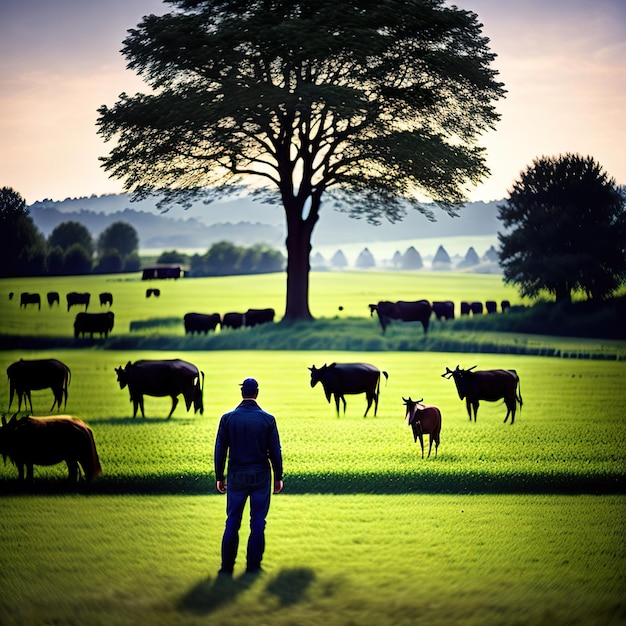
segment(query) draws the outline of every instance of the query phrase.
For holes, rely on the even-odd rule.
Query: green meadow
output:
[[[160,281],[161,299],[145,299],[146,283],[129,276],[0,281],[0,308],[4,335],[18,338],[26,347],[0,351],[0,371],[19,358],[60,358],[73,372],[66,413],[85,419],[94,432],[104,474],[90,486],[66,487],[66,466],[36,467],[33,487],[17,485],[17,470],[8,462],[0,467],[2,506],[0,624],[165,624],[379,625],[440,624],[625,624],[626,504],[625,360],[574,359],[479,351],[347,350],[327,349],[145,349],[135,335],[184,340],[181,322],[130,332],[130,322],[181,318],[186,311],[219,312],[265,306],[284,307],[284,276]],[[285,463],[285,491],[274,498],[268,521],[264,576],[249,581],[238,564],[233,582],[218,581],[219,549],[225,516],[225,499],[214,490],[212,451],[219,416],[238,402],[240,381],[248,375],[260,380],[260,404],[278,418]],[[312,275],[311,309],[321,325],[361,318],[361,331],[380,341],[380,332],[366,305],[371,301],[400,298],[521,300],[495,276],[332,272]],[[186,358],[204,371],[204,415],[187,413],[182,401],[169,421],[170,398],[145,398],[146,418],[133,418],[127,389],[120,390],[113,368],[138,358]],[[127,338],[129,349],[113,349],[110,342],[40,349],[36,340],[70,335],[75,309],[19,309],[19,302],[5,296],[10,291],[54,291],[113,292],[117,334]],[[440,376],[454,366],[517,369],[524,403],[513,425],[504,424],[504,404],[481,402],[477,423],[471,422],[452,382]],[[338,417],[319,386],[311,389],[308,367],[334,361],[369,361],[390,374],[382,384],[377,415],[364,418],[365,397],[347,395],[347,412]],[[402,397],[410,396],[441,407],[443,422],[439,452],[423,459],[405,421]],[[546,337],[533,339],[547,346],[568,344],[600,351],[606,342]],[[46,415],[52,403],[51,390],[33,391],[34,414]],[[0,386],[0,406],[8,407],[8,382]],[[283,329],[295,346],[301,329]],[[471,339],[474,346],[486,339],[480,333]]]

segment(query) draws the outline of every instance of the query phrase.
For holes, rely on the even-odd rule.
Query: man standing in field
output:
[[[232,576],[239,543],[239,532],[246,500],[250,498],[250,533],[247,546],[247,573],[259,573],[265,546],[265,532],[266,518],[269,511],[273,469],[273,494],[279,494],[283,488],[281,444],[275,418],[261,409],[256,400],[258,393],[258,382],[252,378],[246,378],[241,385],[242,401],[234,410],[221,416],[215,443],[214,464],[217,491],[227,494],[227,516],[221,549],[222,563],[219,574]],[[227,480],[225,480],[225,467],[228,456]]]

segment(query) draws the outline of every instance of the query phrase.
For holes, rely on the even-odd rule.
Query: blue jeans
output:
[[[239,472],[233,476],[229,475],[227,481],[227,517],[222,542],[222,570],[229,572],[233,570],[237,554],[239,542],[239,531],[246,502],[250,498],[250,533],[247,546],[247,570],[256,570],[260,568],[265,546],[265,538],[264,534],[267,516],[270,504],[271,484],[271,476],[269,470],[265,472]]]

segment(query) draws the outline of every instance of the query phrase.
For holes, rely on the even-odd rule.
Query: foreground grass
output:
[[[265,577],[246,581],[239,566],[230,585],[216,580],[225,502],[220,496],[138,497],[11,497],[3,499],[3,530],[0,541],[3,588],[0,603],[0,623],[7,626],[50,624],[131,625],[141,624],[170,625],[311,624],[399,626],[413,624],[455,624],[487,626],[492,624],[601,625],[622,624],[626,616],[624,496],[561,496],[297,496],[287,494],[275,497],[268,522]]]

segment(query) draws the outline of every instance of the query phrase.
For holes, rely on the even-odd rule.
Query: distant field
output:
[[[186,312],[219,313],[269,307],[276,309],[277,321],[283,317],[285,306],[286,275],[280,274],[150,281],[141,281],[139,274],[72,277],[0,279],[0,314],[2,318],[2,332],[6,334],[29,335],[73,336],[73,320],[82,307],[73,307],[68,314],[65,296],[70,291],[91,292],[90,312],[104,310],[99,306],[98,294],[105,291],[113,293],[114,333],[128,333],[131,322],[161,318],[179,318],[180,327],[170,329],[183,335],[182,318]],[[370,317],[368,303],[386,299],[394,300],[405,299],[454,300],[458,311],[461,300],[510,300],[513,304],[522,302],[515,289],[502,283],[502,276],[438,272],[356,272],[312,272],[310,287],[310,309],[315,317]],[[19,296],[22,291],[40,293],[42,300],[41,312],[33,304],[20,311]],[[58,291],[61,297],[61,305],[50,308],[45,300],[47,291]],[[146,289],[158,287],[162,293],[159,298],[146,298]],[[14,292],[14,298],[9,300],[9,292]],[[376,329],[376,319],[371,323]]]

